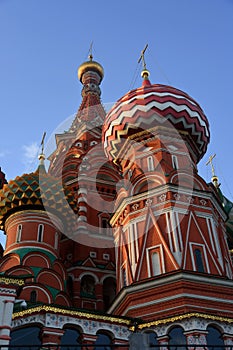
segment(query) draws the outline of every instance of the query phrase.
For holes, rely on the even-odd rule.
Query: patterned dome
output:
[[[184,131],[189,133],[196,146],[197,161],[205,154],[210,137],[209,132],[209,126],[208,121],[203,111],[196,101],[192,99],[189,95],[184,92],[173,87],[159,84],[151,84],[148,80],[144,80],[142,87],[131,91],[118,100],[106,116],[103,132],[103,138],[105,151],[110,160],[115,160],[118,156],[123,140],[139,131],[150,129],[163,122],[164,118],[179,131]]]
[[[69,206],[74,209],[75,207],[75,200],[70,192],[65,187],[61,195],[61,186],[56,178],[51,176],[46,173],[45,169],[40,166],[35,172],[29,174],[25,174],[21,176],[17,176],[14,180],[10,180],[9,183],[4,185],[0,192],[0,229],[3,229],[6,218],[13,213],[19,211],[32,208],[37,208],[44,210],[48,209],[65,219]]]

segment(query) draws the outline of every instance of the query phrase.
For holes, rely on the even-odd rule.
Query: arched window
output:
[[[195,249],[194,252],[195,259],[196,269],[199,272],[205,272],[205,270],[203,262],[202,253],[200,249]]]
[[[17,226],[16,241],[17,243],[21,241],[22,229],[22,224],[20,224]]]
[[[102,215],[101,213],[99,217],[100,233],[101,233],[105,235],[107,235],[111,234],[111,230],[110,229],[111,227],[109,223],[109,216],[108,218],[104,212]]]
[[[179,326],[175,326],[177,327],[172,328],[170,332],[168,334],[169,338],[169,342],[168,343],[170,347],[170,350],[176,350],[176,346],[179,346],[179,350],[185,350],[186,348],[186,338],[184,334],[183,333],[183,328]],[[183,344],[183,348],[182,346]]]
[[[147,161],[148,171],[153,171],[154,169],[154,161],[152,156],[148,156],[150,157],[147,157]]]
[[[114,299],[116,294],[116,282],[114,278],[113,277],[109,277],[105,279],[103,283],[103,294],[104,308],[106,311]]]
[[[25,327],[15,330],[12,331],[10,335],[11,339],[9,345],[11,346],[15,346],[17,349],[17,346],[21,346],[20,349],[29,350],[33,348],[30,346],[34,346],[34,350],[36,345],[38,345],[38,349],[41,345],[40,334],[40,328],[36,326],[32,326],[30,327]]]
[[[61,345],[60,349],[63,350],[69,350],[71,345],[71,347],[72,349],[74,345],[76,350],[81,349],[81,344],[80,337],[81,333],[76,329],[71,327],[66,327],[63,335],[61,338]]]
[[[43,224],[39,224],[38,227],[37,241],[40,242],[44,241],[43,240],[44,225]]]
[[[36,303],[37,299],[37,294],[35,290],[33,290],[32,292],[31,290],[30,297],[30,302],[32,303]]]
[[[86,297],[91,298],[95,297],[95,280],[93,276],[89,275],[86,275],[82,277],[81,282],[81,297]]]
[[[225,346],[224,341],[223,341],[221,332],[215,327],[213,326],[208,326],[207,329],[208,332],[206,337],[207,341],[207,345],[209,346],[209,349],[214,350],[221,350],[225,349]]]
[[[97,335],[97,339],[95,343],[95,345],[98,345],[98,347],[95,347],[94,350],[111,350],[111,347],[107,345],[111,345],[112,344],[112,340],[110,336],[104,333],[98,332]],[[102,345],[104,346],[99,346]]]
[[[159,344],[158,342],[156,333],[152,331],[147,331],[143,332],[148,336],[147,342],[150,348],[151,347],[153,350],[153,346],[158,346]],[[157,347],[154,349],[158,349]]]

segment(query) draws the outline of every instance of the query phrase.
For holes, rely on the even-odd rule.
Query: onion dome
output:
[[[82,91],[82,101],[75,118],[69,130],[69,133],[77,132],[78,129],[80,129],[80,123],[87,123],[90,128],[97,126],[102,125],[103,121],[105,117],[106,113],[101,103],[100,97],[101,93],[100,84],[104,76],[104,70],[102,66],[97,62],[92,60],[92,55],[90,55],[89,60],[81,64],[78,69],[78,77],[83,86]]]
[[[10,180],[9,183],[4,185],[0,192],[0,229],[4,229],[4,224],[7,218],[13,213],[29,209],[33,209],[48,210],[64,219],[65,219],[70,207],[75,209],[75,201],[71,193],[64,187],[62,194],[61,193],[61,186],[57,179],[47,174],[43,165],[40,165],[35,172],[18,176],[14,180]]]
[[[197,161],[201,159],[206,151],[210,138],[208,121],[203,111],[197,102],[184,92],[173,87],[159,84],[151,84],[148,78],[148,74],[145,74],[142,87],[136,89],[129,92],[117,101],[116,103],[108,113],[106,117],[103,129],[103,138],[105,151],[110,160],[116,161],[122,146],[122,141],[132,136],[140,131],[150,129],[167,120],[170,126],[175,127],[178,132],[184,132],[190,136],[193,142],[195,149]]]
[[[97,62],[92,60],[92,55],[89,56],[89,61],[86,61],[81,64],[78,69],[78,77],[82,84],[85,82],[85,73],[90,72],[95,72],[99,77],[99,84],[102,80],[104,75],[104,70],[102,66]]]

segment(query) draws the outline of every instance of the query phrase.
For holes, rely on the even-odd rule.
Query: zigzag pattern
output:
[[[131,91],[120,99],[113,107],[106,117],[104,128],[104,146],[107,154],[111,160],[116,158],[122,143],[122,139],[125,140],[129,134],[132,134],[132,130],[140,130],[157,125],[158,122],[162,124],[168,121],[178,129],[188,131],[196,144],[199,152],[198,156],[199,160],[205,153],[210,138],[208,121],[201,107],[189,96],[185,93],[177,89],[168,86],[160,85],[152,85]]]

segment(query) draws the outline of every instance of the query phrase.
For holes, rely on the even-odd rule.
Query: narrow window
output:
[[[195,260],[196,268],[198,272],[205,272],[205,270],[202,257],[202,253],[200,249],[195,249],[194,252]]]
[[[108,228],[109,227],[108,223],[108,219],[106,218],[102,218],[102,228]]]
[[[154,163],[152,155],[151,157],[150,155],[147,159],[148,172],[149,171],[153,171],[154,169]]]
[[[157,275],[161,274],[160,261],[159,253],[155,252],[153,253],[152,254],[152,266],[153,276],[157,276]]]
[[[37,295],[35,290],[33,290],[32,292],[31,290],[30,297],[30,302],[32,303],[36,303],[37,299]]]
[[[126,270],[124,267],[122,270],[122,278],[123,282],[122,280],[123,283],[123,287],[127,286],[127,279]]]
[[[38,242],[42,242],[43,238],[44,225],[43,224],[39,224],[38,227],[38,231],[37,240]]]
[[[55,240],[54,247],[56,251],[58,248],[58,234],[56,231],[55,236]]]
[[[106,234],[104,235],[108,235],[112,232],[110,230],[109,219],[105,217],[102,217],[101,220],[101,229],[102,227],[101,233]]]
[[[16,241],[17,243],[21,241],[22,229],[22,224],[19,224],[17,227]]]
[[[172,165],[174,169],[178,169],[178,163],[177,156],[173,155],[172,156]]]

